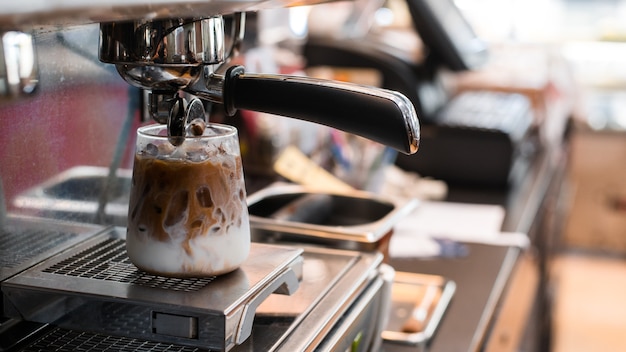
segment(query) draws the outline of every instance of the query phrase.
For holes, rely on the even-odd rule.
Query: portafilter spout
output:
[[[224,41],[224,28],[222,16],[190,20],[160,20],[101,24],[100,57],[101,61],[115,64],[120,75],[131,85],[152,91],[151,110],[153,118],[160,123],[168,123],[168,114],[162,112],[170,109],[169,118],[172,110],[168,103],[176,100],[170,98],[180,90],[215,103],[224,104],[226,113],[231,116],[241,109],[262,112],[310,121],[359,135],[394,148],[406,154],[415,154],[419,145],[419,122],[414,106],[406,96],[394,91],[342,82],[295,76],[246,73],[242,66],[229,66],[228,59],[235,54],[238,41],[243,35],[244,17],[243,13],[234,15],[233,48],[225,56]]]

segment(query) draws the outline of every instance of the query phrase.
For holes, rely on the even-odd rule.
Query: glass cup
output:
[[[236,127],[208,123],[201,136],[186,136],[183,143],[177,146],[172,145],[168,139],[166,125],[151,125],[138,128],[129,207],[126,243],[128,257],[135,266],[144,271],[158,275],[176,277],[201,277],[219,275],[235,270],[246,260],[250,249],[250,231],[244,179]]]

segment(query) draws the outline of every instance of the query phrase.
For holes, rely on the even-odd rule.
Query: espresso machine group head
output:
[[[246,73],[242,66],[230,65],[230,61],[237,54],[243,38],[245,23],[245,13],[237,12],[232,15],[232,43],[229,48],[225,48],[225,28],[223,15],[214,15],[203,18],[186,18],[107,22],[100,24],[100,43],[99,56],[101,61],[115,65],[120,75],[131,85],[150,91],[148,102],[150,115],[157,122],[167,124],[170,135],[175,137],[184,132],[185,126],[193,120],[204,116],[204,109],[199,99],[222,104],[227,115],[232,116],[240,109],[262,112],[305,120],[325,125],[362,136],[389,146],[407,154],[416,153],[419,143],[419,126],[417,114],[410,100],[398,92],[348,83],[295,76]],[[188,103],[178,96],[181,91],[195,97]]]

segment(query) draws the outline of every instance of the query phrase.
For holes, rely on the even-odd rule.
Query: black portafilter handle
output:
[[[413,154],[418,150],[420,134],[418,118],[414,106],[408,98],[400,93],[388,90],[342,82],[323,80],[308,77],[261,74],[245,74],[242,66],[233,66],[227,70],[224,81],[223,98],[226,113],[231,116],[241,109],[267,113],[300,119],[324,125],[361,136],[391,147],[405,154]]]

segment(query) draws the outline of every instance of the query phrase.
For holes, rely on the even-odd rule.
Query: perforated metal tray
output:
[[[90,237],[102,232],[106,229],[99,226],[41,219],[32,217],[24,217],[9,215],[0,231],[0,282],[24,270],[45,259],[85,240]]]
[[[195,352],[205,351],[209,352],[209,350],[166,343],[147,341],[139,339],[71,330],[54,327],[49,327],[27,344],[15,351],[28,352],[55,351],[60,352],[89,351],[95,352],[102,351],[132,352],[141,351]]]
[[[380,253],[363,253],[304,247],[302,280],[299,289],[292,296],[271,295],[257,308],[251,336],[242,344],[234,347],[231,352],[279,351],[284,352],[311,350],[328,341],[334,333],[343,331],[338,325],[353,326],[361,321],[363,327],[382,319],[364,315],[357,319],[347,321],[344,317],[352,316],[359,311],[355,308],[376,304],[367,293],[374,290],[382,257]],[[144,350],[149,351],[208,351],[207,347],[196,347],[120,335],[115,330],[137,330],[150,324],[151,317],[144,314],[141,307],[130,307],[114,303],[92,309],[85,308],[71,311],[65,319],[69,319],[69,315],[75,315],[74,320],[82,322],[85,327],[81,329],[74,329],[45,326],[22,343],[22,351],[33,351],[42,346],[54,346],[56,351],[105,351],[109,345],[120,351]],[[110,332],[94,332],[87,329],[91,319],[109,320]],[[379,314],[384,318],[386,310],[381,310]],[[366,337],[360,339],[365,346]],[[340,337],[341,342],[351,341]],[[0,335],[0,341],[6,336]]]
[[[71,330],[87,331],[218,350],[228,350],[244,341],[250,336],[256,309],[272,292],[290,294],[297,290],[302,273],[302,249],[253,243],[248,260],[237,271],[217,277],[184,279],[162,277],[148,274],[136,269],[126,256],[124,235],[119,227],[111,229],[37,265],[2,283],[6,315],[43,323],[52,323]]]

